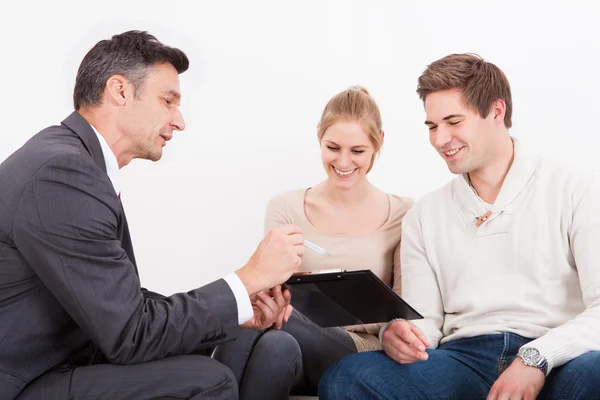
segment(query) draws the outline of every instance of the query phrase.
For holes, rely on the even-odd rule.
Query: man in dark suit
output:
[[[188,69],[188,59],[182,51],[166,46],[147,33],[132,30],[97,43],[84,58],[78,71],[74,93],[75,111],[60,124],[43,130],[0,164],[0,399],[145,399],[156,398],[203,399],[237,399],[238,392],[232,372],[208,356],[214,346],[233,337],[239,326],[256,329],[277,328],[290,316],[289,293],[279,287],[298,267],[304,250],[302,232],[290,225],[268,233],[246,265],[232,274],[198,289],[166,297],[141,288],[124,210],[119,197],[118,170],[135,158],[160,160],[163,148],[176,130],[184,129],[184,120],[178,108],[180,99],[179,74]]]

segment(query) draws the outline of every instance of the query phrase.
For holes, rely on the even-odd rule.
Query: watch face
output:
[[[532,364],[536,364],[539,360],[540,358],[540,354],[538,350],[534,348],[528,348],[523,351],[523,352],[522,356],[523,360],[527,362]]]

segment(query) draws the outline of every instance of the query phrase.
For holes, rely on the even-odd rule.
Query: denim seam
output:
[[[508,332],[504,332],[504,343],[502,351],[500,358],[498,362],[498,366],[497,370],[498,376],[504,372],[505,366],[505,365],[508,361],[507,358],[507,354],[510,347],[510,335]]]

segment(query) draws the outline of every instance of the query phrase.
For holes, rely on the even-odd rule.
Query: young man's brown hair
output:
[[[444,90],[457,89],[461,90],[466,105],[477,111],[483,119],[488,115],[494,101],[501,99],[505,102],[506,108],[504,123],[507,129],[512,126],[512,101],[510,85],[504,73],[495,65],[484,60],[476,54],[464,53],[466,54],[452,54],[444,57],[430,64],[419,78],[417,92],[423,103],[430,93]]]

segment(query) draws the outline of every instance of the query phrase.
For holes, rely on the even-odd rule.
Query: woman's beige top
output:
[[[411,199],[388,195],[390,208],[388,219],[380,228],[366,235],[354,236],[335,234],[320,231],[311,224],[306,216],[304,209],[304,200],[307,189],[300,189],[286,192],[275,197],[269,202],[265,219],[265,232],[282,224],[295,224],[301,228],[305,238],[328,251],[332,256],[325,257],[307,249],[302,259],[301,271],[332,269],[358,270],[369,269],[383,281],[389,284],[396,293],[400,294],[401,286],[401,276],[399,251],[403,217],[413,203]],[[377,336],[382,324],[363,325],[344,327],[351,335],[359,352],[382,349]],[[362,296],[369,296],[365,292]]]

